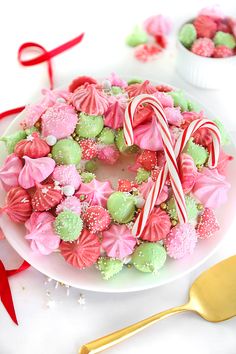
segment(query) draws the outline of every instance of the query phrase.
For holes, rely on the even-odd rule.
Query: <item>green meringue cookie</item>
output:
[[[55,160],[57,164],[61,164],[65,165],[70,164],[75,164],[75,165],[79,164],[82,155],[82,151],[80,146],[77,142],[72,139],[68,138],[69,139],[62,139],[58,141],[57,142],[53,147],[52,150],[52,156],[54,160]]]
[[[174,102],[174,106],[177,107],[179,106],[181,109],[181,111],[188,111],[188,101],[186,97],[185,96],[184,92],[180,90],[176,91],[171,91],[166,94],[170,95],[173,98]]]
[[[132,33],[131,34],[127,36],[126,40],[126,44],[132,47],[135,47],[141,44],[147,43],[148,39],[147,33],[139,26],[135,26]]]
[[[142,83],[143,81],[143,80],[136,78],[132,78],[134,79],[131,79],[128,81],[128,85],[134,85],[132,84]]]
[[[86,162],[85,166],[85,170],[88,172],[94,173],[92,172],[96,171],[97,167],[97,165],[95,161],[94,160],[90,160]]]
[[[202,109],[201,108],[198,103],[197,103],[193,101],[188,100],[187,102],[188,106],[188,111],[195,112],[199,113]]]
[[[101,116],[96,116],[88,115],[84,113],[80,113],[79,119],[78,123],[76,127],[76,133],[79,137],[84,138],[94,138],[98,135],[99,135],[102,130],[104,126],[103,117]]]
[[[111,278],[122,270],[123,266],[123,262],[121,260],[113,258],[104,257],[100,257],[97,262],[98,269],[100,270],[102,277],[105,280],[107,280]]]
[[[158,243],[152,243],[147,242],[140,244],[135,250],[132,256],[132,262],[136,269],[137,269],[142,272],[151,273],[155,273],[162,268],[166,260],[166,252],[165,248]]]
[[[14,152],[15,145],[20,141],[26,138],[26,132],[23,130],[19,130],[12,134],[5,136],[1,137],[0,140],[1,142],[2,140],[5,144],[8,152],[10,154]]]
[[[195,28],[193,24],[189,23],[186,23],[181,29],[178,37],[180,41],[186,48],[190,48],[197,37],[197,33]]]
[[[30,135],[35,132],[39,132],[38,128],[37,128],[34,126],[30,128],[26,128],[25,131],[25,132],[27,136]]]
[[[133,196],[128,193],[118,191],[113,193],[109,196],[109,197],[107,201],[107,208],[113,219],[117,222],[123,224],[125,224],[129,222],[133,219],[135,211],[135,201],[133,197]]]
[[[84,183],[88,183],[92,181],[95,177],[95,174],[94,174],[90,172],[82,172],[81,174],[82,182]]]
[[[202,165],[207,161],[209,154],[209,153],[204,147],[193,142],[193,138],[190,138],[184,150],[184,151],[192,157],[196,166],[201,165]]]
[[[54,224],[54,228],[55,232],[59,235],[62,240],[67,241],[73,241],[77,239],[80,235],[82,230],[83,224],[82,220],[79,215],[70,211],[62,211],[56,218]]]
[[[188,195],[186,195],[185,198],[187,213],[189,221],[193,221],[196,220],[197,216],[199,211],[197,207],[197,203],[195,199],[194,199]],[[173,197],[171,197],[167,202],[167,211],[171,218],[175,220],[178,220],[178,218],[175,201]]]
[[[123,93],[123,89],[121,87],[117,86],[112,86],[111,91],[111,93],[115,96],[120,94]]]
[[[105,127],[101,132],[98,137],[98,142],[102,144],[109,145],[114,143],[115,135],[114,131],[111,129],[107,127]]]
[[[136,175],[135,179],[138,184],[142,184],[140,183],[147,181],[150,175],[150,172],[148,171],[143,168],[139,168],[137,171],[137,175]]]
[[[236,41],[233,35],[231,34],[220,31],[217,31],[215,35],[213,40],[215,45],[215,46],[222,45],[226,46],[231,49],[234,49],[236,45]]]
[[[128,146],[125,141],[123,130],[123,129],[119,130],[118,129],[115,139],[115,143],[118,149],[121,153],[129,153],[133,152],[134,148],[134,144],[133,146]]]
[[[230,140],[230,136],[228,132],[225,128],[223,124],[220,120],[216,119],[212,121],[217,125],[217,126],[220,132],[221,136],[221,145],[227,145],[229,144],[231,139]]]

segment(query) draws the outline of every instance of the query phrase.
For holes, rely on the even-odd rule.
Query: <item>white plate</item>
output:
[[[100,292],[125,292],[138,291],[155,287],[166,284],[183,276],[195,269],[208,259],[216,250],[226,235],[235,217],[234,212],[236,205],[236,184],[235,180],[236,160],[234,159],[230,164],[229,168],[228,179],[232,186],[227,204],[220,209],[217,214],[221,229],[215,236],[207,240],[200,240],[193,254],[181,260],[168,259],[164,267],[157,275],[142,273],[133,268],[129,269],[124,267],[123,271],[111,280],[107,281],[102,279],[98,270],[94,267],[89,268],[81,271],[73,267],[66,263],[61,255],[57,253],[46,256],[35,255],[31,250],[29,243],[24,238],[25,234],[25,230],[24,226],[11,222],[6,215],[2,215],[0,219],[0,224],[9,242],[16,251],[28,262],[35,268],[49,277],[77,288]],[[7,135],[19,129],[19,124],[24,116],[24,112],[21,112],[10,125],[5,133]],[[0,166],[7,154],[3,145],[0,145],[1,156],[0,157]],[[224,150],[232,155],[236,156],[236,151],[235,146],[231,145]],[[5,193],[1,191],[0,196],[0,205],[4,204]],[[214,119],[213,115],[204,108],[207,117]],[[186,95],[189,99],[194,100],[190,95]]]

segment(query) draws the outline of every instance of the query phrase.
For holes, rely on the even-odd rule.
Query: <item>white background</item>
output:
[[[174,1],[150,1],[88,1],[25,1],[5,1],[1,7],[0,34],[1,62],[0,69],[0,111],[30,102],[31,96],[47,85],[46,66],[42,64],[36,67],[24,68],[17,64],[16,55],[19,45],[27,41],[37,42],[50,49],[86,31],[86,37],[80,45],[54,59],[56,85],[69,82],[76,75],[94,73],[98,76],[108,76],[111,71],[130,76],[139,76],[148,77],[158,81],[165,81],[185,89],[192,94],[224,121],[232,132],[236,131],[235,114],[235,86],[230,84],[218,91],[208,91],[195,88],[183,81],[175,71],[175,55],[174,34],[179,25],[186,19],[193,17],[199,9],[214,2],[198,0]],[[32,268],[10,280],[20,326],[13,325],[0,303],[0,354],[75,354],[83,343],[169,307],[181,304],[186,301],[188,288],[195,277],[212,264],[236,252],[236,241],[233,232],[226,237],[220,250],[203,266],[191,274],[171,284],[155,289],[137,293],[125,294],[99,294],[82,291],[85,297],[86,305],[79,305],[77,301],[81,292],[77,289],[71,289],[68,298],[64,286],[54,290],[55,282],[45,283],[46,277]],[[135,337],[112,349],[109,353],[130,354],[152,353],[231,354],[236,354],[236,319],[218,324],[208,323],[191,313],[185,313],[165,320],[146,330]],[[174,22],[175,26],[168,51],[153,62],[146,64],[139,63],[133,59],[133,50],[124,46],[124,38],[136,23],[140,23],[147,17],[158,13],[167,14]],[[20,258],[5,241],[0,241],[0,257],[10,269],[20,263]],[[236,16],[235,0],[229,1],[223,0],[222,7],[226,13]],[[55,304],[55,308],[47,308],[48,297],[47,290]],[[0,123],[0,133],[2,132],[6,123]]]

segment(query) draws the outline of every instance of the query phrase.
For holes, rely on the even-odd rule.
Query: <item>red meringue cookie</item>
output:
[[[212,136],[209,129],[207,128],[199,128],[193,135],[194,141],[195,143],[203,146],[206,147],[212,142]],[[181,128],[185,129],[186,128],[188,127],[191,122],[197,119],[204,119],[203,112],[197,113],[199,112],[183,112],[182,115],[184,120],[182,124],[181,123]]]
[[[83,216],[83,220],[88,229],[93,233],[95,233],[106,230],[110,224],[111,222],[111,218],[107,210],[101,206],[95,205],[96,206],[92,206],[88,207],[84,215]]]
[[[90,139],[83,139],[79,141],[79,144],[82,150],[82,159],[86,160],[90,160],[96,157],[97,157],[98,151],[97,145],[95,140]]]
[[[97,82],[94,78],[87,76],[80,76],[76,78],[70,83],[69,87],[69,91],[73,93],[77,88],[85,84],[85,83],[92,84],[97,84]]]
[[[140,237],[141,239],[152,242],[156,242],[165,239],[171,228],[171,223],[169,215],[166,212],[159,208],[155,207],[152,212],[148,218],[146,225]]]
[[[154,113],[152,108],[150,105],[146,104],[147,105],[140,105],[138,106],[134,115],[133,127],[135,128],[136,127],[141,124],[145,123],[152,120],[153,113]]]
[[[50,153],[50,148],[46,142],[40,138],[38,133],[34,132],[25,139],[18,142],[15,147],[14,151],[16,155],[20,157],[27,156],[31,158],[38,158],[46,156]]]
[[[143,150],[139,156],[137,158],[137,163],[139,164],[145,169],[149,171],[150,171],[156,168],[157,166],[157,153],[154,151],[147,150]]]
[[[44,184],[44,185],[37,183],[36,186],[36,190],[32,197],[32,206],[34,211],[46,211],[52,208],[60,203],[63,197],[63,194],[61,190],[53,184]]]
[[[126,92],[127,92],[130,98],[134,97],[141,94],[152,94],[157,91],[155,87],[151,85],[149,80],[145,80],[145,81],[141,83],[133,84],[129,86],[126,88]]]
[[[6,206],[0,209],[0,213],[5,212],[9,217],[12,221],[19,223],[24,223],[30,216],[32,212],[31,198],[27,191],[20,187],[12,187],[7,194],[6,199]]]
[[[183,190],[185,194],[189,193],[192,189],[195,183],[197,176],[197,169],[194,162],[193,158],[189,155],[185,153],[182,153],[179,158],[179,164],[178,162],[179,170],[179,174],[182,185]]]
[[[117,190],[123,192],[131,192],[133,188],[137,188],[138,186],[138,184],[132,181],[131,181],[124,179],[120,179],[122,180],[118,180],[118,185]]]
[[[198,37],[213,38],[217,30],[217,25],[216,23],[211,17],[203,15],[199,15],[193,22],[193,24],[197,32],[197,35]]]
[[[103,92],[98,89],[97,89],[96,85],[92,84],[85,84],[77,89],[74,93],[72,97],[72,103],[75,108],[79,111],[81,111],[90,115],[103,115],[106,111],[108,108],[109,104],[107,96],[104,95]]]
[[[19,175],[22,168],[23,168],[23,164],[22,160],[13,153],[13,154],[8,155],[4,162],[1,168],[0,169],[0,186],[6,190],[7,191],[12,187],[17,186],[19,185],[18,180]]]
[[[199,221],[196,229],[198,238],[202,239],[206,239],[212,236],[216,232],[220,229],[220,227],[218,223],[215,215],[213,210],[209,208],[205,208],[199,219]]]
[[[117,99],[116,97],[112,96],[109,100],[110,104],[105,114],[105,118],[104,122],[106,126],[110,127],[113,129],[117,129],[122,127],[124,119],[125,111],[127,105],[127,101],[123,98]]]
[[[89,232],[88,230],[84,229],[81,235],[76,241],[72,242],[66,242],[62,241],[60,245],[61,255],[64,257],[65,261],[74,267],[81,269],[87,268],[96,262],[100,254],[100,245],[99,241],[98,236]]]

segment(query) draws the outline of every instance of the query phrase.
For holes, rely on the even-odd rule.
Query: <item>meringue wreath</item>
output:
[[[192,253],[199,240],[211,237],[220,229],[213,210],[226,202],[230,186],[226,179],[226,173],[228,162],[233,159],[221,149],[217,168],[209,169],[208,164],[209,150],[212,143],[212,137],[208,128],[201,128],[191,137],[178,159],[179,175],[184,193],[189,223],[185,232],[181,231],[185,224],[177,228],[179,221],[170,181],[168,177],[157,199],[154,207],[140,236],[136,237],[132,232],[133,225],[142,208],[149,193],[166,161],[158,122],[150,104],[140,104],[135,112],[133,121],[134,145],[127,146],[123,130],[126,109],[129,102],[141,94],[150,94],[157,98],[163,107],[174,146],[176,140],[192,121],[205,118],[204,114],[194,102],[188,100],[183,92],[167,86],[154,86],[149,81],[133,80],[127,82],[113,74],[101,83],[90,77],[78,77],[72,82],[67,90],[42,90],[42,98],[38,103],[27,106],[20,130],[1,139],[5,144],[9,154],[0,170],[0,185],[7,193],[5,206],[1,208],[1,212],[5,212],[13,222],[24,223],[26,230],[25,238],[29,241],[32,252],[48,255],[59,250],[61,255],[71,266],[81,269],[95,265],[104,279],[109,279],[121,271],[124,266],[133,266],[139,271],[156,273],[164,266],[167,256],[177,259],[187,256]],[[96,176],[96,169],[106,164],[115,166],[119,159],[132,156],[134,163],[127,168],[136,175],[133,180],[121,178],[117,183],[112,183],[107,174],[101,181]],[[215,121],[221,133],[221,145],[227,144],[229,139],[221,122]]]

